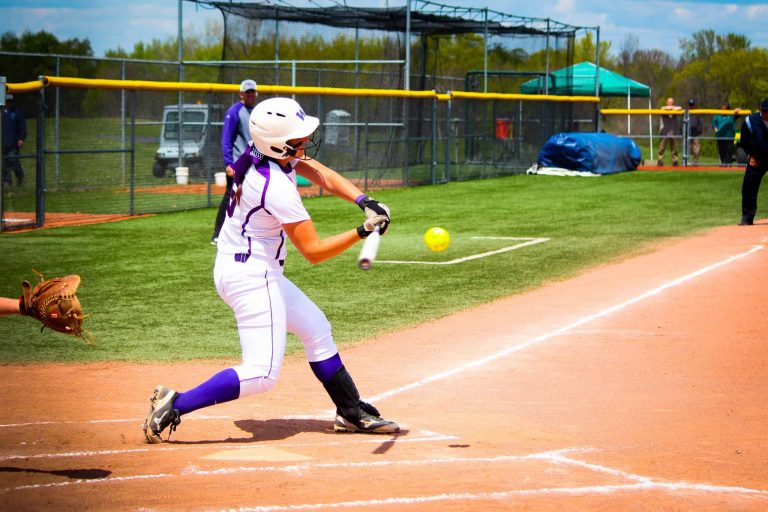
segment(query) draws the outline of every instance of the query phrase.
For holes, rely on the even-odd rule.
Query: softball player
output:
[[[196,387],[181,393],[160,384],[155,388],[143,430],[148,443],[162,443],[161,433],[170,425],[170,434],[180,422],[180,416],[201,408],[270,390],[276,384],[284,358],[287,332],[295,333],[302,341],[310,366],[327,391],[337,410],[333,427],[335,431],[389,434],[400,431],[396,423],[382,419],[377,409],[361,400],[352,377],[342,363],[331,334],[331,327],[324,314],[300,289],[284,276],[283,267],[286,256],[286,235],[301,254],[310,262],[317,263],[338,255],[372,232],[377,225],[383,234],[390,220],[388,208],[365,195],[347,179],[317,161],[309,161],[304,154],[319,123],[318,118],[306,115],[297,102],[288,98],[273,98],[258,103],[248,119],[252,142],[247,151],[231,166],[235,174],[226,219],[219,237],[214,272],[214,281],[219,295],[233,310],[237,322],[242,352],[242,364],[221,371]],[[367,214],[364,223],[357,228],[321,240],[296,188],[296,173],[343,199],[355,203]]]

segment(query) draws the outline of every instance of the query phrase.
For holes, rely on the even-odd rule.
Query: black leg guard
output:
[[[379,412],[374,406],[360,400],[359,393],[350,374],[343,365],[342,365],[329,383],[323,385],[337,408],[337,415],[334,425],[334,430],[338,432],[361,432],[366,433],[389,434],[399,432],[400,428],[396,423],[382,419]]]
[[[331,381],[324,386],[330,397],[337,408],[337,413],[353,421],[360,420],[360,395],[352,378],[343,364],[337,371]]]

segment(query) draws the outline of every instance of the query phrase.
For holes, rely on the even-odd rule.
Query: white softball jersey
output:
[[[287,239],[281,225],[310,219],[297,190],[294,166],[297,160],[284,167],[272,160],[264,157],[252,146],[232,166],[235,172],[227,215],[218,240],[218,249],[214,270],[214,280],[218,294],[232,308],[237,322],[242,352],[242,364],[234,368],[240,379],[240,396],[268,391],[275,385],[282,365],[288,331],[296,334],[304,345],[306,356],[310,362],[326,360],[338,353],[331,332],[331,327],[322,311],[297,287],[283,275]]]

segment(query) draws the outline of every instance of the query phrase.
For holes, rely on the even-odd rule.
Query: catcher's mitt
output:
[[[46,280],[42,274],[38,273],[42,281],[33,288],[27,280],[22,282],[23,294],[20,299],[20,309],[22,314],[33,317],[41,322],[43,326],[62,333],[80,337],[88,341],[83,330],[82,325],[84,318],[79,300],[75,293],[81,281],[80,275],[72,275]]]

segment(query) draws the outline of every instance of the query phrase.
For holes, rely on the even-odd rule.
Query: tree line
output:
[[[736,106],[753,109],[768,93],[768,48],[753,47],[748,37],[734,33],[718,34],[713,30],[701,30],[680,41],[680,57],[675,57],[661,49],[641,49],[638,36],[628,36],[614,53],[612,42],[600,41],[600,65],[651,87],[654,106],[661,106],[668,95],[679,99],[680,105],[689,98],[695,98],[699,107],[718,108],[725,100]],[[424,55],[424,62],[415,62],[411,67],[433,75],[450,76],[463,79],[467,72],[484,68],[484,41],[478,33],[461,35],[424,38],[416,44],[412,54],[417,59]],[[224,43],[210,32],[206,35],[190,35],[184,39],[184,60],[219,60],[224,55],[240,54],[252,59],[272,59],[275,53],[275,41],[267,37],[253,42],[233,41],[225,53]],[[61,40],[51,33],[26,31],[19,35],[9,31],[0,36],[0,51],[94,57],[90,40],[77,38]],[[282,37],[279,42],[281,60],[348,59],[356,42],[342,34],[328,39],[316,36]],[[489,69],[504,71],[544,71],[546,62],[564,62],[563,50],[528,52],[518,48],[509,48],[501,44],[491,44],[488,51]],[[49,58],[0,55],[0,66],[9,83],[34,80],[40,75],[56,75],[55,61]],[[172,37],[164,41],[138,42],[130,51],[119,48],[107,51],[104,57],[130,59],[177,60],[177,40]],[[58,74],[62,76],[116,78],[115,66],[95,59],[61,59]],[[389,35],[357,41],[359,59],[402,58],[402,46]],[[595,60],[596,46],[590,32],[575,41],[572,50],[574,63]],[[144,76],[131,75],[130,79],[176,80],[176,71],[170,67],[164,74],[156,68],[147,68]],[[200,70],[197,77],[193,69],[185,78],[190,81],[211,81],[210,71]]]

